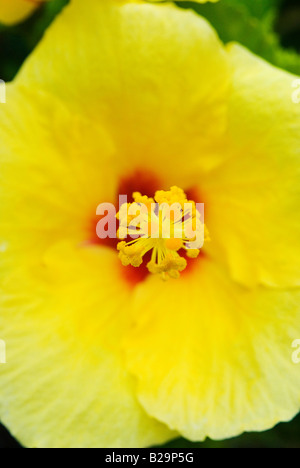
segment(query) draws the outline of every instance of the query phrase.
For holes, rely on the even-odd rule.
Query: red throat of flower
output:
[[[131,284],[135,284],[143,280],[150,274],[158,275],[161,279],[166,280],[170,278],[176,279],[193,264],[199,255],[204,242],[208,240],[208,232],[204,224],[203,215],[204,211],[198,210],[198,205],[193,200],[189,200],[183,190],[175,186],[171,187],[170,190],[158,190],[157,187],[161,186],[156,178],[137,171],[132,178],[122,180],[119,189],[119,194],[126,195],[128,202],[121,205],[117,214],[118,225],[117,238],[98,239],[102,245],[106,245],[117,250],[119,254],[120,264],[125,277]]]

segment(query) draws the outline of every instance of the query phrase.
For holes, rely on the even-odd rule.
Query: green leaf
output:
[[[51,23],[55,17],[70,0],[53,0],[43,5],[31,16],[25,21],[14,26],[5,26],[0,23],[0,78],[7,82],[12,80],[18,71],[23,62],[39,42],[47,28]]]
[[[184,8],[191,8],[204,17],[212,24],[217,31],[221,39],[224,43],[233,42],[238,42],[274,65],[296,74],[300,76],[300,57],[293,49],[289,50],[285,49],[281,46],[279,37],[274,30],[275,20],[278,13],[279,0],[222,0],[218,3],[214,4],[203,4],[203,5],[191,3],[184,5]]]

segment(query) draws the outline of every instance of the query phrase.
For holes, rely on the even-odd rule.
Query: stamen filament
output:
[[[186,259],[179,255],[180,249],[185,250],[188,258],[197,258],[205,238],[208,239],[208,234],[195,203],[187,200],[185,193],[179,187],[171,187],[170,191],[160,191],[156,192],[154,199],[141,194],[137,192],[133,193],[134,203],[123,205],[116,217],[120,220],[120,232],[122,227],[123,239],[125,234],[137,237],[127,242],[123,240],[117,245],[121,262],[125,266],[131,265],[138,268],[142,263],[144,255],[152,250],[151,259],[147,265],[149,272],[158,275],[165,280],[169,278],[178,278],[187,265]]]

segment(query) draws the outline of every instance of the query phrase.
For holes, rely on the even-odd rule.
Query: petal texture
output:
[[[6,342],[7,364],[0,366],[1,396],[1,414],[2,420],[23,445],[29,447],[56,448],[141,447],[161,443],[175,436],[170,430],[147,415],[136,400],[133,380],[125,370],[120,347],[120,341],[130,325],[128,310],[129,291],[127,286],[121,287],[122,282],[117,280],[119,273],[118,260],[112,251],[105,249],[80,247],[68,241],[54,246],[46,252],[39,270],[36,265],[31,275],[24,268],[4,282],[5,295],[1,294],[1,315],[0,322],[1,336]],[[18,293],[14,281],[18,282]]]
[[[273,67],[238,45],[230,45],[228,52],[234,72],[231,97],[229,103],[228,135],[222,149],[230,155],[217,169],[201,179],[201,188],[207,196],[206,213],[206,220],[213,242],[208,246],[210,253],[220,260],[228,262],[233,279],[248,285],[263,284],[273,287],[291,287],[300,285],[300,219],[298,215],[300,199],[300,106],[295,104],[292,99],[294,76]]]
[[[202,258],[198,270],[181,278],[180,289],[175,281],[161,285],[155,277],[139,289],[133,309],[136,327],[129,335],[124,344],[127,354],[129,368],[137,378],[139,399],[148,413],[167,424],[191,440],[202,440],[208,436],[214,439],[221,439],[235,436],[244,431],[259,431],[268,429],[278,422],[289,420],[300,410],[300,369],[292,361],[292,342],[299,334],[300,312],[299,301],[300,291],[276,291],[260,288],[250,291],[230,281],[227,275],[207,258]]]
[[[70,8],[66,8],[46,36],[44,41],[27,62],[18,77],[20,83],[38,89],[44,89],[58,97],[74,112],[83,113],[94,121],[100,121],[113,137],[120,170],[128,171],[128,160],[132,167],[141,165],[141,159],[144,168],[167,174],[168,182],[182,174],[181,179],[192,179],[195,167],[215,165],[216,143],[224,133],[226,125],[230,73],[225,51],[215,32],[206,21],[190,11],[183,11],[171,5],[129,4],[120,5],[109,1],[88,0],[85,4],[77,0],[73,0]],[[218,153],[217,158],[222,158],[222,154]]]

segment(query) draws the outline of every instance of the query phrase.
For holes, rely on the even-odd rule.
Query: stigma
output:
[[[204,243],[209,237],[203,218],[203,205],[187,199],[186,195],[182,189],[174,186],[168,191],[159,190],[155,194],[153,199],[138,192],[133,193],[133,203],[126,203],[121,206],[117,216],[119,222],[118,237],[120,241],[117,246],[120,260],[125,267],[131,265],[137,268],[142,265],[144,255],[151,251],[151,258],[147,265],[149,272],[159,276],[164,280],[171,278],[177,279],[187,265],[187,258],[197,258]]]

